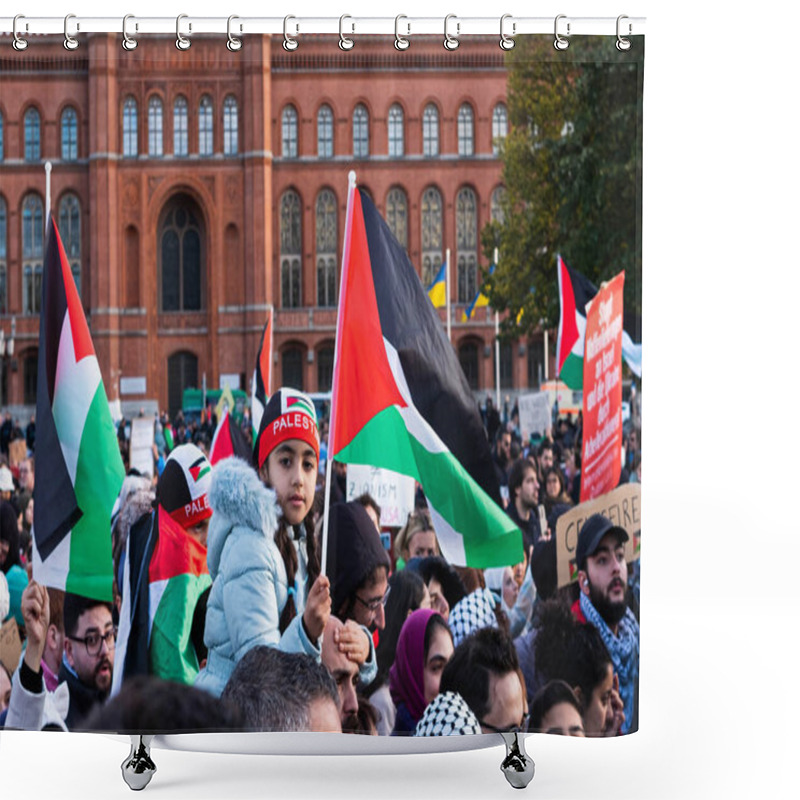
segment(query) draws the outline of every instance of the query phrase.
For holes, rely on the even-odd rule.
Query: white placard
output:
[[[523,441],[527,442],[532,433],[544,433],[545,429],[552,426],[552,412],[549,394],[545,392],[540,392],[521,396],[518,400],[520,429]]]
[[[232,391],[241,389],[241,377],[239,373],[233,373],[229,374],[221,374],[219,384],[220,388],[224,388],[226,384]]]
[[[367,466],[348,464],[347,469],[347,489],[346,498],[348,502],[354,500],[367,491],[381,508],[381,527],[402,527],[406,523],[409,513],[414,510],[415,479],[388,470]]]
[[[136,377],[120,377],[120,395],[142,394],[146,393],[146,376],[138,376]]]
[[[154,431],[155,417],[137,417],[132,420],[129,453],[129,466],[138,470],[141,474],[152,477],[154,473],[154,459],[152,451],[152,446],[154,442]]]

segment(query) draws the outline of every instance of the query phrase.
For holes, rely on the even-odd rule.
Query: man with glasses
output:
[[[443,671],[440,686],[439,693],[456,692],[462,696],[479,721],[483,733],[526,731],[528,719],[518,659],[512,640],[500,628],[484,627],[470,635],[459,644]]]
[[[94,707],[107,699],[110,690],[113,672],[117,630],[113,624],[110,604],[93,599],[67,593],[64,600],[64,628],[65,632],[64,655],[58,681],[67,683],[70,696],[69,711],[65,721],[69,730],[80,730],[83,722]]]

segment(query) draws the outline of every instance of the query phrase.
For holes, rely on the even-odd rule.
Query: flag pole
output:
[[[356,173],[352,169],[348,174],[348,183],[347,204],[339,290],[337,316],[337,328],[334,353],[333,370],[333,381],[330,406],[329,433],[326,461],[325,489],[321,552],[321,575],[326,575],[330,498],[332,463],[335,454],[334,450],[335,442],[334,436],[336,403],[338,391],[337,381],[338,377],[337,370],[341,338],[339,329],[343,318],[341,305],[348,274],[350,244],[353,216],[353,199],[356,188]],[[332,610],[335,614],[337,609]]]
[[[46,216],[49,216],[51,207],[51,179],[52,163],[48,160],[44,166],[46,177],[46,193],[45,201],[46,211],[45,209]]]
[[[448,340],[452,342],[451,331],[451,320],[450,297],[450,250],[449,247],[446,251],[446,263],[445,267],[446,271],[446,310],[447,332]]]
[[[499,414],[500,404],[500,353],[499,330],[499,314],[495,309],[495,372],[496,394],[496,406]],[[494,259],[495,269],[497,268],[499,257],[499,252],[497,247],[494,248]]]

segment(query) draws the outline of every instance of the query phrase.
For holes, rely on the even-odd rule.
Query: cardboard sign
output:
[[[12,674],[18,667],[22,651],[22,647],[17,622],[13,616],[5,622],[0,629],[0,661]]]
[[[552,410],[550,396],[546,391],[531,394],[523,395],[518,398],[519,418],[520,430],[523,442],[527,442],[533,433],[543,434],[546,429],[552,426]]]
[[[154,433],[155,417],[135,417],[131,423],[131,432],[129,452],[129,464],[131,468],[136,468],[142,475],[146,475],[152,478],[154,473],[154,457],[152,451],[152,446],[154,442]]]
[[[381,508],[381,527],[400,527],[405,525],[409,514],[414,508],[415,480],[392,471],[368,466],[350,464],[347,466],[346,501],[354,500],[367,491]]]
[[[607,493],[618,485],[621,468],[622,425],[621,416],[622,388],[622,347],[624,271],[601,287],[587,308],[587,322],[585,334],[583,389],[583,439],[581,489],[580,500],[584,502]]]
[[[625,529],[630,538],[625,544],[625,558],[627,563],[639,558],[641,541],[641,485],[637,483],[629,483],[615,489],[607,494],[586,503],[582,503],[559,517],[556,526],[556,540],[558,583],[559,588],[575,581],[577,576],[577,567],[575,560],[578,536],[584,522],[591,516],[598,513],[607,517],[612,523]]]
[[[27,446],[25,438],[22,438],[9,442],[9,465],[12,467],[17,466],[19,463],[27,458]]]

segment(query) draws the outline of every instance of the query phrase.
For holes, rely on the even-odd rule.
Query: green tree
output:
[[[510,311],[502,329],[505,336],[519,336],[536,329],[541,318],[552,328],[558,321],[558,286],[556,253],[597,285],[624,270],[626,316],[633,314],[637,320],[641,312],[641,234],[643,41],[639,38],[629,52],[617,52],[612,37],[574,37],[567,51],[555,52],[551,37],[520,37],[508,56],[508,97],[510,132],[502,145],[504,196],[501,206],[503,220],[490,222],[481,233],[485,253],[491,260],[494,247],[499,247],[499,265],[484,288],[493,308]],[[635,326],[625,325],[636,341],[642,341]]]

